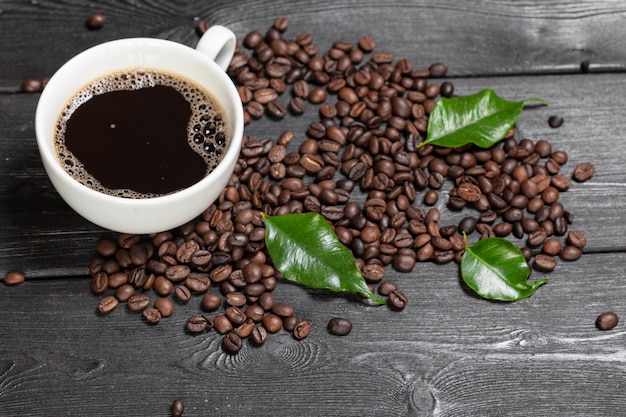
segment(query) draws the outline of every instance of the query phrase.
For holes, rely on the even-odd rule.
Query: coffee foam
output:
[[[57,158],[62,167],[75,179],[84,185],[99,192],[113,196],[129,198],[147,198],[156,197],[160,195],[142,193],[127,189],[110,189],[102,185],[96,178],[89,174],[83,165],[65,145],[64,139],[67,123],[76,109],[95,96],[119,90],[137,90],[158,85],[171,87],[177,90],[190,105],[192,112],[188,125],[188,142],[190,147],[203,158],[207,166],[207,175],[217,167],[228,147],[230,134],[223,111],[215,99],[207,92],[180,76],[158,70],[142,69],[130,69],[109,74],[90,83],[84,87],[71,98],[58,118],[55,130],[54,141]],[[199,135],[202,135],[202,142],[199,142]]]

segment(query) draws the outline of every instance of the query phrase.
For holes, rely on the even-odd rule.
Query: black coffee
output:
[[[175,75],[153,71],[128,72],[111,74],[88,85],[74,96],[59,119],[55,134],[55,142],[58,158],[67,172],[84,185],[102,193],[131,198],[146,198],[169,194],[190,186],[199,181],[217,166],[227,148],[229,134],[222,110],[216,100],[200,88]]]

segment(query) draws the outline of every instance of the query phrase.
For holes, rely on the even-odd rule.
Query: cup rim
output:
[[[194,194],[201,192],[213,183],[215,178],[226,174],[231,175],[230,167],[238,159],[243,138],[244,121],[243,110],[237,90],[232,80],[213,60],[190,47],[170,40],[145,37],[132,37],[112,40],[89,48],[72,57],[61,66],[53,75],[42,92],[36,109],[35,118],[36,138],[41,155],[44,160],[46,169],[51,169],[68,185],[79,192],[84,193],[97,200],[122,205],[130,205],[140,208],[146,208],[159,205],[165,202],[171,203],[189,198]],[[230,102],[221,106],[232,108],[232,112],[225,110],[232,119],[230,141],[226,152],[216,167],[199,181],[190,186],[166,195],[146,198],[133,198],[109,195],[92,189],[84,185],[71,176],[60,164],[54,151],[53,136],[51,132],[46,132],[50,125],[44,126],[44,113],[49,111],[42,108],[47,105],[54,88],[63,89],[61,83],[66,72],[89,57],[119,47],[119,45],[137,47],[142,46],[159,47],[165,45],[169,48],[174,48],[180,53],[189,54],[190,58],[211,68],[212,76],[217,77],[227,90]],[[97,71],[90,80],[109,73],[115,70]],[[176,74],[195,82],[192,77],[167,69],[163,70]],[[119,68],[119,70],[133,69],[141,66],[131,64]],[[55,121],[64,103],[54,109],[58,114],[54,116]],[[78,90],[74,89],[72,95]]]

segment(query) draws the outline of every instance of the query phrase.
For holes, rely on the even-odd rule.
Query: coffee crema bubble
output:
[[[151,69],[128,69],[120,72],[111,73],[88,84],[72,97],[59,117],[55,129],[55,147],[60,164],[70,175],[82,184],[101,193],[124,198],[150,198],[170,194],[195,184],[217,167],[226,151],[229,143],[230,131],[221,106],[208,92],[177,74]]]

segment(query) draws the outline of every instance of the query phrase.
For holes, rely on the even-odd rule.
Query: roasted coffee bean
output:
[[[391,308],[400,310],[405,308],[408,300],[407,299],[406,295],[399,290],[396,289],[391,292],[388,297],[389,303]]]
[[[225,335],[222,342],[222,346],[224,350],[228,353],[232,354],[236,354],[242,347],[242,341],[241,337],[234,332],[232,332]]]
[[[604,312],[598,316],[595,323],[597,328],[601,330],[609,330],[617,326],[619,319],[617,315],[613,312]]]
[[[245,305],[247,301],[246,298],[245,294],[244,294],[240,292],[233,292],[226,294],[225,299],[226,303],[230,306],[241,307]]]
[[[379,285],[378,290],[379,294],[384,296],[388,296],[391,292],[397,289],[397,285],[394,283],[390,281],[384,281]]]
[[[174,310],[174,305],[170,298],[161,297],[155,301],[154,307],[160,312],[162,317],[168,317],[172,315]]]
[[[260,326],[255,326],[250,335],[250,339],[255,345],[260,346],[264,344],[267,340],[268,334],[267,336],[267,331],[264,327]]]
[[[230,306],[225,309],[225,314],[228,319],[235,325],[239,325],[245,322],[247,318],[247,317],[243,311],[238,307],[234,306]]]
[[[436,64],[432,64],[429,68],[429,74],[431,77],[438,78],[445,77],[446,74],[448,69],[446,65],[442,63],[434,63]]]
[[[497,237],[505,237],[509,235],[512,231],[513,227],[512,223],[507,222],[503,222],[494,226],[492,230]]]
[[[541,227],[529,234],[527,241],[527,244],[531,247],[537,247],[543,244],[546,240],[548,236],[548,234],[545,228]]]
[[[423,200],[424,204],[428,206],[432,206],[436,204],[438,200],[439,196],[437,192],[434,190],[430,190],[425,193]]]
[[[219,294],[213,293],[205,293],[202,299],[202,308],[208,311],[212,311],[216,310],[220,307],[222,303],[222,299]]]
[[[301,321],[297,323],[293,329],[293,334],[295,339],[300,340],[301,340],[305,338],[310,334],[311,330],[311,324],[307,321]]]
[[[299,319],[294,315],[290,316],[283,319],[283,328],[287,331],[292,333],[295,327],[299,322]]]
[[[287,109],[279,102],[275,100],[267,103],[267,112],[269,116],[275,119],[281,119],[285,117],[287,113]]]
[[[166,278],[172,282],[179,282],[185,280],[189,275],[191,271],[190,267],[186,265],[174,265],[167,268],[164,275]]]
[[[548,122],[549,126],[553,128],[557,128],[561,126],[562,125],[564,120],[563,117],[557,115],[553,115],[548,118]]]
[[[184,404],[182,400],[178,399],[172,403],[170,411],[172,417],[182,417],[184,413]]]
[[[458,231],[462,233],[464,232],[467,234],[472,234],[475,229],[477,222],[476,218],[469,216],[464,218],[460,221],[460,222],[458,226]]]
[[[258,303],[265,311],[269,311],[274,307],[275,303],[275,299],[273,295],[269,292],[265,292],[259,296]]]
[[[585,162],[579,164],[576,166],[572,175],[573,179],[579,182],[582,182],[586,181],[592,177],[595,171],[594,166],[589,163]]]
[[[533,265],[537,270],[545,272],[549,272],[555,269],[557,265],[555,258],[549,255],[545,254],[536,254]]]
[[[255,326],[254,322],[252,319],[248,318],[245,322],[233,330],[240,338],[247,338],[252,332]]]
[[[100,294],[105,292],[108,287],[108,276],[106,272],[100,271],[92,276],[91,283],[91,291],[96,294]],[[17,281],[19,283],[21,277],[17,276],[17,277],[14,276],[10,277],[7,283],[7,277],[5,277],[5,284],[9,284],[13,281]]]
[[[416,261],[416,257],[415,252],[411,251],[412,252],[405,252],[396,254],[393,261],[393,266],[397,271],[402,272],[408,272],[412,271],[415,266]],[[422,248],[427,246],[425,244]]]
[[[141,239],[139,235],[127,233],[123,233],[119,235],[118,239],[118,243],[121,248],[125,249],[129,249],[134,246],[139,244]]]
[[[190,301],[191,299],[191,292],[188,287],[187,287],[183,285],[177,285],[175,289],[174,290],[174,298],[184,304]]]
[[[557,190],[561,191],[565,191],[570,188],[571,182],[568,178],[563,175],[558,174],[554,174],[551,179],[551,183]]]
[[[129,277],[127,273],[125,272],[117,272],[110,275],[109,274],[108,281],[108,287],[111,288],[117,288],[122,285],[128,283]]]
[[[93,29],[100,29],[105,25],[106,21],[106,17],[104,14],[98,13],[91,13],[87,18],[86,24],[88,28]]]
[[[149,308],[145,308],[142,312],[142,315],[147,322],[151,324],[156,324],[160,322],[162,316],[160,311],[156,308],[152,307],[147,307]]]
[[[281,317],[288,317],[294,315],[294,311],[293,307],[283,303],[274,303],[274,304],[271,309],[272,313],[273,313]]]
[[[571,245],[566,245],[561,251],[559,255],[562,260],[567,261],[574,261],[579,259],[582,255],[582,251],[578,247]]]
[[[377,282],[381,281],[384,277],[385,273],[385,269],[380,265],[371,263],[365,265],[361,268],[363,275],[365,279],[371,282]]]
[[[97,306],[99,314],[106,314],[110,312],[117,307],[119,300],[113,296],[106,296],[99,301]]]
[[[187,320],[185,324],[185,328],[188,332],[196,334],[197,333],[201,333],[212,328],[212,324],[207,316],[201,315],[193,315],[195,316],[190,316]]]
[[[120,302],[127,302],[131,297],[135,295],[136,291],[134,287],[130,284],[124,284],[117,288],[114,295],[118,300]]]
[[[110,257],[114,255],[117,249],[117,244],[109,239],[101,239],[96,246],[96,250],[98,254],[104,257]]]
[[[210,280],[208,277],[198,273],[190,273],[188,277],[186,278],[185,282],[185,286],[195,293],[203,293],[207,291],[211,284]]]
[[[174,291],[174,285],[171,281],[166,278],[162,276],[158,276],[155,280],[154,286],[153,287],[156,293],[161,296],[166,296],[170,294]]]
[[[310,91],[309,95],[308,96],[308,100],[313,104],[319,104],[325,101],[327,97],[327,95],[326,90],[320,87],[317,87]]]
[[[272,313],[268,313],[262,320],[263,326],[267,331],[267,332],[274,333],[278,332],[283,326],[283,322],[281,318],[276,314]]]
[[[223,314],[218,314],[213,320],[214,327],[216,331],[220,334],[224,335],[232,331],[234,327],[232,322],[227,316]]]
[[[196,24],[196,30],[198,34],[199,35],[203,35],[211,26],[210,22],[204,19],[199,19]]]
[[[351,332],[352,328],[352,323],[348,319],[337,317],[333,317],[328,323],[327,328],[328,332],[334,335],[339,336],[346,336]]]
[[[567,235],[567,240],[568,244],[569,244],[580,249],[584,248],[586,245],[587,241],[585,236],[582,232],[578,231],[570,231]]]
[[[144,294],[137,294],[130,297],[127,302],[128,308],[132,311],[138,312],[142,311],[149,306],[151,301],[148,295]]]
[[[21,90],[26,93],[34,93],[39,92],[43,89],[42,83],[40,80],[32,78],[27,78],[22,81],[21,86]]]
[[[556,238],[551,237],[553,238],[548,238],[544,243],[542,249],[543,252],[548,255],[552,256],[556,256],[560,253],[562,248],[562,244],[561,241]]]
[[[370,52],[374,50],[376,46],[376,42],[375,39],[369,36],[364,36],[359,39],[358,44],[359,48],[364,52]]]

